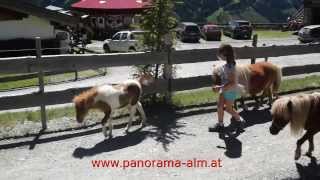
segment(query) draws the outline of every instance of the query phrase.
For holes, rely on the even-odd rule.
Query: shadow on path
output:
[[[144,131],[140,131],[138,128],[138,130],[122,136],[118,136],[110,139],[106,139],[96,144],[94,147],[90,148],[85,148],[79,147],[75,149],[73,153],[73,157],[78,158],[82,158],[88,156],[93,156],[101,153],[113,151],[125,148],[132,146],[134,146],[142,142],[147,136],[148,132]]]

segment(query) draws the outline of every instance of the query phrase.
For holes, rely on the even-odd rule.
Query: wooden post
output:
[[[74,81],[77,81],[78,79],[78,70],[73,71],[75,72],[75,77]]]
[[[268,57],[265,57],[265,62],[269,61],[268,60]],[[264,43],[263,46],[264,47],[267,45]]]
[[[171,54],[173,43],[173,38],[171,33],[167,33],[164,38],[164,42],[166,46],[167,52],[167,63],[165,65],[164,74],[164,78],[168,80],[168,85],[167,90],[165,94],[165,99],[168,104],[171,104],[172,102],[172,71],[173,71],[171,58]]]
[[[258,35],[256,34],[254,34],[253,37],[252,45],[254,48],[257,47]],[[256,59],[257,58],[253,57],[251,59],[251,64],[255,64]]]
[[[171,104],[172,102],[172,98],[171,100],[172,96],[172,71],[173,67],[172,69],[171,52],[171,47],[168,47],[167,50],[167,64],[165,64],[164,75],[166,80],[168,80],[168,85],[167,90],[165,94],[165,99],[168,104]]]
[[[44,94],[44,74],[42,69],[42,65],[41,60],[42,62],[41,55],[42,57],[41,46],[41,41],[40,37],[36,37],[36,56],[38,63],[39,71],[38,75],[39,85],[39,94],[42,95]],[[46,117],[46,111],[45,104],[41,104],[40,109],[41,107],[41,115],[42,129],[46,129],[47,128]]]

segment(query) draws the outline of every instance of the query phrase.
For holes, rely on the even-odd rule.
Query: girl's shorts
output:
[[[235,101],[237,97],[237,92],[235,91],[227,91],[223,92],[223,95],[224,99],[228,100],[229,101]]]

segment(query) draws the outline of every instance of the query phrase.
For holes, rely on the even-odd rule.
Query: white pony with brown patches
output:
[[[320,93],[314,93],[312,94],[302,94],[294,96],[281,98],[275,101],[273,105],[271,110],[272,118],[272,124],[270,128],[270,133],[274,135],[278,134],[289,122],[290,124],[291,131],[293,135],[298,135],[302,133],[305,128],[306,131],[305,135],[297,141],[297,145],[295,153],[295,160],[299,159],[301,155],[301,146],[307,139],[309,142],[309,147],[307,155],[311,156],[314,148],[313,136],[320,131],[320,123],[319,119],[320,113]]]
[[[150,84],[154,81],[153,77],[150,75],[141,75],[138,79],[134,80],[127,80],[120,84],[116,85],[107,85],[109,84],[94,87],[84,92],[79,95],[74,97],[73,102],[75,103],[76,113],[76,118],[79,123],[82,123],[85,117],[89,110],[94,108],[102,111],[105,115],[102,121],[102,131],[105,137],[112,137],[112,128],[113,130],[112,121],[112,114],[115,110],[120,108],[127,107],[129,111],[130,116],[128,124],[126,130],[127,133],[132,125],[132,121],[137,109],[140,114],[142,118],[141,126],[143,127],[146,122],[146,116],[142,106],[139,100],[142,94],[142,86],[146,86]],[[108,123],[109,134],[107,134],[106,123]]]

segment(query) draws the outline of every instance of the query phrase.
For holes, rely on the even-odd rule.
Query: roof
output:
[[[319,28],[320,26],[320,25],[311,25],[303,27],[304,28],[311,29],[315,28]]]
[[[232,20],[235,22],[248,22],[250,21],[244,20]]]
[[[202,26],[206,27],[218,27],[220,25],[212,24],[206,24]]]
[[[181,22],[181,24],[188,26],[199,26],[195,23],[191,22]]]
[[[142,10],[148,8],[149,2],[150,1],[142,0],[80,0],[79,2],[72,4],[72,7],[76,9],[92,9],[92,10],[96,9],[103,10]]]
[[[25,1],[17,0],[1,0],[0,3],[0,7],[12,10],[18,12],[31,15],[50,20],[51,21],[63,24],[78,24],[80,20],[79,18],[69,15],[71,14],[66,14],[59,12],[56,10],[51,10],[36,6]]]
[[[131,30],[126,30],[124,31],[120,31],[116,33],[144,33],[148,31],[138,30],[129,31]]]

